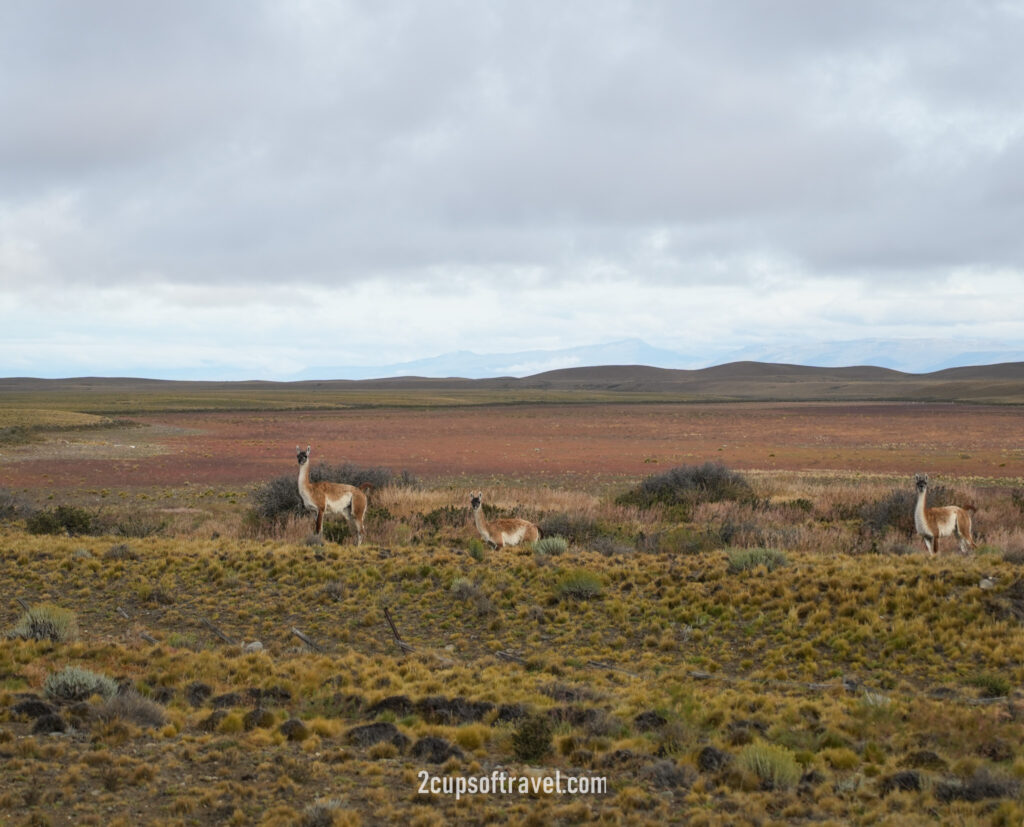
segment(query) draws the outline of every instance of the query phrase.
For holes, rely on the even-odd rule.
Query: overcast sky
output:
[[[547,1],[176,2],[9,0],[0,8],[0,375],[166,375],[188,369],[230,378],[288,378],[316,366],[381,365],[464,349],[484,353],[557,349],[637,337],[707,365],[733,350],[873,338],[979,341],[1024,349],[1024,3],[977,0],[902,2],[601,0]]]

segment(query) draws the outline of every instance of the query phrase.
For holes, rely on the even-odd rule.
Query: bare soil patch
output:
[[[49,436],[45,441],[0,452],[0,475],[8,487],[133,487],[188,484],[244,485],[293,470],[295,444],[312,444],[316,460],[386,466],[428,477],[503,475],[568,482],[612,476],[639,476],[677,465],[716,459],[738,469],[795,470],[844,470],[904,474],[919,470],[960,476],[1015,477],[1024,475],[1024,430],[1019,410],[1007,407],[901,403],[740,403],[732,404],[661,404],[531,405],[454,408],[257,412],[211,412],[144,414],[131,418],[139,427]]]

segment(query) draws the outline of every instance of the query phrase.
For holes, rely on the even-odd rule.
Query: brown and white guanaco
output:
[[[972,536],[972,522],[971,515],[976,509],[974,505],[960,506],[926,507],[926,500],[928,481],[927,475],[917,474],[915,478],[917,497],[914,516],[916,529],[923,539],[926,549],[933,555],[937,553],[939,537],[957,536],[960,552],[965,553],[967,548],[974,549],[975,545]]]
[[[368,483],[357,486],[325,481],[311,482],[309,457],[311,452],[311,445],[303,452],[300,446],[296,446],[298,465],[298,490],[303,503],[307,509],[316,511],[316,535],[322,534],[325,513],[340,513],[346,520],[356,540],[356,545],[360,545],[364,536],[364,519],[367,507],[366,491],[374,486]]]
[[[536,542],[543,534],[535,524],[521,518],[501,518],[488,521],[484,517],[482,507],[482,492],[471,493],[471,507],[476,527],[482,538],[496,549],[501,549],[506,546],[515,546],[523,542]]]

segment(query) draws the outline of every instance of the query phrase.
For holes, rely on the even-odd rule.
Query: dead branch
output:
[[[400,649],[405,653],[411,652],[415,651],[413,647],[402,640],[393,621],[388,608],[384,605],[383,610],[385,618],[393,634],[395,640]]]
[[[313,650],[320,652],[324,652],[324,649],[317,644],[311,639],[297,628],[292,627],[291,633],[297,637]]]
[[[207,619],[201,616],[199,619],[201,623],[218,636],[221,640],[230,645],[236,645],[236,642],[224,633]]]

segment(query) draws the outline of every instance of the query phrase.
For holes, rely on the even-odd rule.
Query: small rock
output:
[[[253,653],[263,651],[264,648],[262,643],[259,641],[252,641],[243,645],[243,652],[248,653]]]

